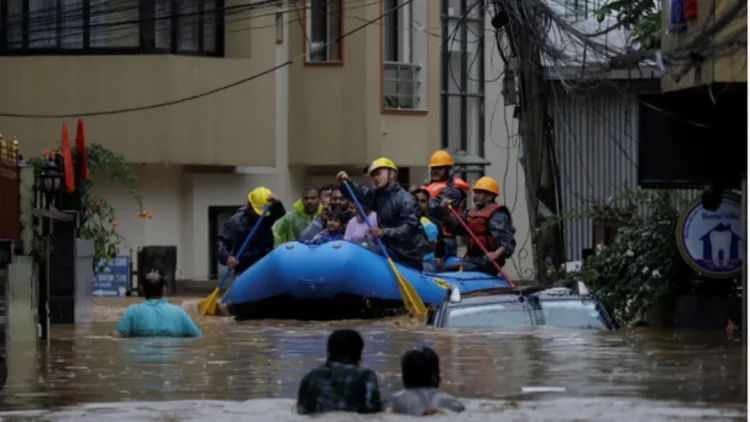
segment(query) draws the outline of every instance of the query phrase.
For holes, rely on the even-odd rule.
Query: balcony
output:
[[[383,66],[383,106],[384,110],[416,110],[421,108],[421,81],[422,65],[420,64],[384,61]]]

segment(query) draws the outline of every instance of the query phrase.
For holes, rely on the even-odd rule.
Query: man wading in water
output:
[[[308,414],[338,411],[365,413],[376,413],[382,411],[382,406],[376,374],[372,370],[358,366],[361,360],[364,342],[361,336],[357,331],[350,329],[335,330],[328,338],[327,349],[327,360],[325,364],[307,374],[302,380],[298,391],[297,410],[299,414]]]
[[[145,278],[142,288],[146,300],[142,303],[129,306],[110,335],[117,338],[130,337],[198,337],[203,335],[188,315],[182,308],[171,304],[163,297],[166,292],[166,287],[163,279],[157,271],[152,270]]]

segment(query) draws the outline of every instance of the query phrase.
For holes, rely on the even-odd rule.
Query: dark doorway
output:
[[[208,219],[209,235],[208,239],[209,259],[209,279],[216,280],[227,268],[220,264],[217,259],[217,250],[216,245],[218,236],[223,228],[225,222],[242,206],[238,205],[232,206],[209,206],[208,213]]]

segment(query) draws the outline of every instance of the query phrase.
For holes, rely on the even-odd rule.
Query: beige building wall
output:
[[[284,14],[280,27],[278,18],[264,8],[251,20],[253,31],[247,31],[248,22],[226,20],[226,58],[191,57],[171,55],[6,57],[0,69],[0,86],[10,100],[1,111],[23,114],[73,114],[144,106],[186,98],[257,74],[276,66],[280,68],[256,79],[204,98],[142,111],[85,117],[87,143],[98,143],[125,156],[138,175],[143,190],[144,208],[152,213],[153,219],[137,218],[137,206],[120,185],[100,177],[94,189],[115,207],[120,232],[125,238],[119,254],[133,253],[134,261],[139,247],[154,245],[177,245],[177,278],[182,279],[205,279],[210,275],[209,250],[214,246],[209,240],[209,206],[241,206],[250,190],[263,184],[279,195],[289,210],[303,186],[333,183],[336,169],[348,169],[360,182],[369,183],[358,171],[376,157],[389,156],[402,168],[410,167],[411,184],[420,184],[426,175],[425,162],[439,144],[439,105],[440,41],[418,31],[414,38],[414,60],[421,68],[420,101],[417,110],[386,111],[383,102],[382,25],[375,23],[345,39],[343,61],[340,66],[305,66],[303,29],[294,11]],[[0,134],[19,137],[24,155],[34,156],[58,144],[63,121],[74,143],[76,118],[26,119],[0,116]],[[382,1],[366,5],[345,6],[344,31],[353,29],[382,14]],[[414,18],[429,28],[439,27],[439,6],[428,0],[415,0]],[[210,173],[206,166],[219,166],[223,174]],[[228,1],[227,8],[241,4],[236,1]],[[321,175],[322,165],[331,170]]]
[[[23,114],[83,114],[94,111],[120,110],[170,102],[200,94],[263,72],[276,64],[275,18],[266,11],[253,17],[254,31],[233,32],[236,25],[246,26],[248,22],[232,24],[232,19],[227,19],[226,34],[226,58],[198,57],[171,55],[133,55],[4,57],[0,72],[0,89],[8,100],[2,111]],[[275,93],[278,80],[274,72],[212,95],[172,105],[127,113],[86,117],[87,139],[119,152],[132,162],[145,163],[273,166],[275,158]],[[0,117],[0,127],[4,136],[16,136],[23,141],[26,150],[38,153],[59,141],[61,125],[66,121],[74,135],[76,118],[24,119]],[[228,0],[226,6],[231,7],[238,1]]]
[[[358,30],[344,38],[341,61],[337,63],[310,63],[305,60],[295,61],[290,69],[289,90],[289,116],[290,164],[318,166],[340,164],[359,166],[381,156],[389,156],[400,166],[423,166],[431,153],[439,147],[439,100],[440,40],[430,37],[424,31],[413,31],[413,62],[420,65],[421,99],[415,110],[394,111],[383,109],[383,27],[381,23],[367,24],[383,14],[382,2],[373,2],[355,7],[345,2],[344,32]],[[426,27],[440,27],[439,4],[428,0],[416,0],[412,3],[414,19],[426,23]],[[309,44],[304,25],[289,25],[289,57],[305,57]]]

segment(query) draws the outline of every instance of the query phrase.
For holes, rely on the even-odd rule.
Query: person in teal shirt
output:
[[[146,300],[142,303],[129,306],[110,335],[117,338],[130,337],[198,337],[202,334],[187,313],[181,308],[168,302],[164,296],[166,292],[166,287],[163,279],[158,272],[152,270],[146,277],[142,287]]]

